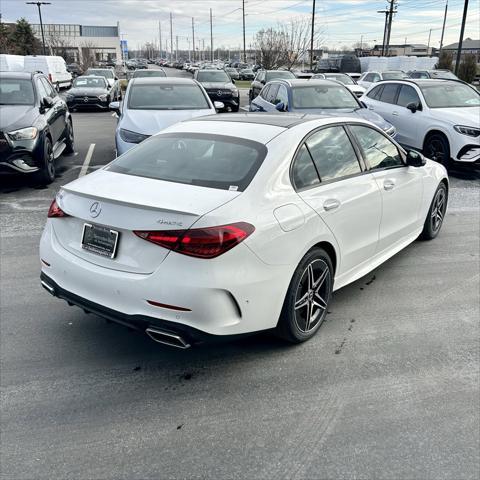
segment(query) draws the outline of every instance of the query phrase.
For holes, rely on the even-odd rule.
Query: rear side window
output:
[[[169,133],[153,136],[128,151],[107,167],[109,171],[125,174],[185,184],[235,191],[243,191],[250,183],[267,154],[267,148],[263,144],[249,140],[226,136],[195,133]]]
[[[292,178],[294,186],[298,191],[305,188],[311,187],[320,183],[319,178],[311,157],[305,145],[303,145],[298,153],[292,168]]]
[[[383,89],[383,85],[379,85],[371,90],[367,95],[370,98],[377,100],[379,100],[381,93]]]
[[[376,170],[404,166],[401,156],[396,146],[386,137],[372,128],[358,125],[352,125],[348,128],[353,132],[362,150],[365,159],[371,170]]]
[[[386,103],[394,104],[398,88],[398,84],[385,84],[381,94],[380,101]]]
[[[313,159],[319,175],[322,182],[330,180],[337,179],[360,173],[361,169],[354,149],[343,127],[338,126],[323,129],[315,133],[308,138],[306,142]]]
[[[402,85],[400,91],[397,102],[398,105],[405,107],[411,103],[415,103],[416,105],[420,105],[420,99],[417,93],[413,87],[408,85]]]

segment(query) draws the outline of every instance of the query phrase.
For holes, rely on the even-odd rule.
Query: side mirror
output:
[[[426,164],[426,160],[424,156],[421,153],[414,150],[408,150],[407,152],[406,161],[407,165],[414,167],[420,167],[425,165]]]
[[[120,113],[120,102],[118,101],[114,101],[109,104],[109,109],[117,113]]]
[[[235,79],[232,78],[231,80],[234,85],[236,83],[235,80]]]
[[[225,106],[223,102],[215,101],[214,104],[214,106],[218,113],[219,110],[221,110],[225,108]]]
[[[48,109],[52,107],[54,103],[53,99],[49,96],[47,96],[43,98],[41,104],[45,109]]]
[[[284,103],[282,102],[278,102],[280,103],[276,104],[275,109],[280,112],[285,112],[287,110]]]
[[[407,110],[408,109],[413,113],[415,113],[418,109],[419,111],[419,105],[417,103],[413,102],[412,102],[406,105]]]

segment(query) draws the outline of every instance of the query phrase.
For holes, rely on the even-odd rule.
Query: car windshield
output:
[[[114,172],[191,185],[234,191],[243,191],[252,180],[266,155],[267,151],[265,145],[249,140],[226,136],[190,133],[171,133],[155,135],[146,140],[114,161],[107,169]]]
[[[187,110],[210,109],[209,104],[201,89],[197,85],[191,84],[172,84],[163,83],[159,84],[143,84],[133,85],[129,92],[128,109],[154,110]]]
[[[420,85],[421,90],[427,104],[431,108],[443,108],[466,107],[476,107],[480,106],[480,95],[477,91],[470,87],[461,83],[447,82],[439,82],[438,84],[424,85]]]
[[[0,105],[34,105],[34,92],[32,82],[30,79],[17,79],[0,77]]]
[[[133,76],[135,77],[133,78],[152,77],[166,77],[166,75],[164,71],[160,70],[144,70],[140,71],[135,71]]]
[[[229,83],[230,79],[228,75],[223,71],[202,71],[198,73],[197,80],[200,82],[206,82],[204,83],[210,82]]]
[[[95,75],[102,76],[109,79],[114,79],[114,75],[112,71],[113,70],[105,69],[90,69],[88,70],[87,71],[87,75]]]
[[[431,78],[442,79],[451,79],[458,80],[458,77],[453,74],[452,72],[448,71],[431,71],[430,74]]]
[[[347,75],[343,74],[325,74],[325,78],[330,79],[332,79],[340,82],[345,85],[354,85],[355,83],[352,78]]]
[[[292,94],[294,108],[301,109],[358,109],[360,106],[355,98],[346,87],[338,85],[331,85],[320,84],[313,86],[297,87],[293,89]]]
[[[249,69],[244,69],[243,68],[242,73],[246,73],[253,74],[253,70]]]
[[[294,74],[292,72],[288,71],[274,71],[272,72],[267,72],[266,75],[266,80],[267,82],[274,79],[292,79],[296,78]]]
[[[104,78],[102,77],[78,77],[78,78],[74,80],[73,85],[74,88],[106,88],[106,82]]]
[[[408,78],[408,75],[403,72],[385,72],[382,74],[383,80],[399,80],[404,78]]]

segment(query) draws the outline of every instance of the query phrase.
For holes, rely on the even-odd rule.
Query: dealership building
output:
[[[89,56],[97,62],[101,60],[113,60],[120,62],[122,57],[120,46],[120,42],[119,25],[113,26],[96,26],[72,24],[44,24],[43,26],[46,46],[50,49],[50,54],[63,56],[68,63],[83,63],[84,57]],[[42,36],[40,24],[32,24],[35,36],[42,42]]]

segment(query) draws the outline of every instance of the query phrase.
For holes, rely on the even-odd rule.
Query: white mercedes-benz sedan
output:
[[[101,169],[64,186],[51,204],[40,247],[42,285],[53,295],[103,317],[145,332],[158,342],[182,348],[210,339],[271,329],[290,342],[302,342],[312,337],[324,321],[333,291],[360,278],[419,237],[432,240],[439,233],[446,210],[449,184],[445,168],[414,151],[406,151],[374,125],[361,119],[289,114],[227,114],[198,118],[177,124],[146,140]]]

